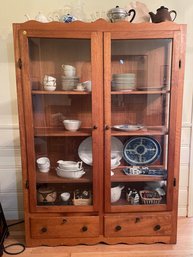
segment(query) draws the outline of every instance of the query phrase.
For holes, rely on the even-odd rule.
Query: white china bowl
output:
[[[53,86],[44,85],[44,90],[49,91],[55,91],[56,90],[56,86],[51,85]]]
[[[65,129],[73,132],[77,131],[80,127],[81,125],[81,121],[79,120],[63,120],[63,122]]]
[[[81,170],[82,168],[82,162],[68,161],[64,161],[60,160],[56,162],[59,164],[59,168],[61,169],[68,170]]]
[[[81,170],[72,171],[60,169],[61,168],[56,168],[57,175],[64,178],[68,178],[77,179],[81,177],[85,174],[85,171]]]
[[[70,193],[68,192],[64,192],[60,195],[63,202],[64,201],[68,201],[70,197]]]

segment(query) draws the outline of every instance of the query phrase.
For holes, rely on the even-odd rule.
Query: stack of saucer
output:
[[[62,76],[61,77],[62,85],[62,89],[67,91],[69,90],[73,90],[77,85],[79,81],[79,79],[80,78],[76,77],[76,69],[75,67],[70,65],[66,65],[62,64],[62,67],[64,75]]]
[[[134,73],[124,73],[120,74],[113,74],[112,77],[112,90],[116,91],[129,90],[134,90],[136,87],[136,74]]]
[[[62,89],[66,91],[71,90],[73,90],[75,87],[76,89],[76,87],[79,82],[79,78],[77,77],[71,77],[61,76],[62,88]]]

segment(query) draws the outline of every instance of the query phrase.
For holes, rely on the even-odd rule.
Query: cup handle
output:
[[[136,15],[136,11],[133,9],[131,9],[130,11],[129,9],[128,16],[132,15],[130,14],[133,13],[133,15],[130,21],[129,20],[130,24],[134,19]]]
[[[61,65],[62,69],[65,69],[65,65],[63,64]]]
[[[174,10],[173,10],[169,12],[169,14],[174,13],[174,16],[172,20],[173,21],[176,19],[177,15],[176,11]]]
[[[82,169],[82,161],[77,163],[78,164],[78,168],[81,169]]]

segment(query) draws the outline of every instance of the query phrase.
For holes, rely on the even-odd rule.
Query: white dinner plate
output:
[[[89,137],[84,140],[83,140],[79,146],[78,151],[79,158],[85,163],[88,165],[92,166],[93,161],[92,154],[92,137]],[[123,155],[123,145],[121,141],[115,137],[112,137],[111,140],[111,156],[112,156],[117,159],[117,163],[122,159]]]
[[[123,124],[121,125],[114,125],[113,128],[118,130],[127,131],[134,131],[139,130],[143,128],[143,126],[139,125],[133,125]]]

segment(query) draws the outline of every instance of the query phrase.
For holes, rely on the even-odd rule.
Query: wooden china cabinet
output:
[[[180,147],[185,41],[186,26],[168,22],[156,24],[149,23],[133,24],[126,22],[111,23],[100,19],[93,23],[75,22],[68,24],[58,22],[42,23],[31,21],[13,25],[14,33],[16,73],[21,141],[25,219],[26,244],[30,246],[45,245],[62,245],[93,244],[104,241],[109,244],[122,243],[153,243],[157,242],[176,243]],[[63,120],[80,120],[82,125],[75,132],[64,129]],[[66,168],[59,164],[59,160],[65,161],[82,162],[82,168],[70,169],[66,174]],[[45,76],[56,79],[56,90],[47,90],[45,87]],[[45,164],[45,158],[49,159],[49,167],[47,171],[39,169],[38,160]],[[74,68],[75,73],[68,78],[61,66]],[[80,91],[77,86],[91,83],[91,90],[83,87]],[[62,199],[61,193],[67,193],[67,199]]]

